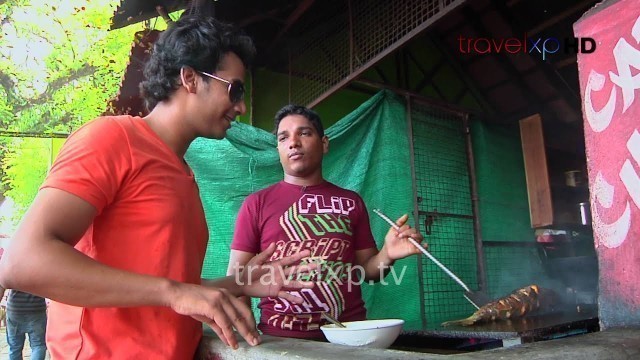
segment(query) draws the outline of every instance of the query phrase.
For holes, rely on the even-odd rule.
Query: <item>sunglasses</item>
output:
[[[234,80],[230,82],[230,81],[202,71],[197,71],[200,73],[207,76],[222,82],[228,84],[227,90],[231,103],[236,104],[244,99],[245,90],[243,82],[239,80]]]

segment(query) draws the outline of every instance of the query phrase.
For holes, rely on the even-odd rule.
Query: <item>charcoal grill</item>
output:
[[[432,329],[417,331],[403,332],[392,348],[405,349],[412,347],[445,348],[450,351],[463,352],[482,350],[498,347],[507,347],[520,344],[553,339],[590,332],[599,331],[599,326],[597,306],[588,304],[586,305],[576,305],[536,315],[532,314],[520,319],[482,323],[470,326],[455,325],[446,327],[436,326]]]

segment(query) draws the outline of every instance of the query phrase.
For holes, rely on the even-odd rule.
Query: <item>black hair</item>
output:
[[[319,115],[314,111],[306,107],[298,105],[290,104],[281,108],[276,114],[274,120],[274,133],[277,133],[278,128],[279,124],[284,117],[291,115],[299,115],[303,116],[309,120],[316,130],[321,139],[324,135],[324,129]]]
[[[179,79],[181,67],[188,66],[198,71],[216,72],[224,55],[230,52],[236,53],[246,68],[250,67],[256,52],[252,39],[240,30],[229,24],[218,21],[212,17],[199,15],[190,15],[182,17],[161,34],[153,49],[148,62],[145,64],[144,73],[145,80],[140,84],[141,95],[144,99],[146,107],[150,111],[160,102],[168,99],[180,85]]]

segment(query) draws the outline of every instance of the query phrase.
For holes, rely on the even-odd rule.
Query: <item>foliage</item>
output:
[[[28,206],[33,200],[40,186],[46,175],[50,161],[50,157],[42,155],[51,153],[52,139],[46,138],[5,138],[6,141],[11,144],[13,151],[7,152],[3,160],[2,168],[5,174],[5,179],[9,188],[4,195],[13,199],[16,205],[18,211],[13,214],[10,219],[4,219],[13,223],[17,223]],[[29,159],[28,162],[22,160]]]
[[[24,132],[42,134],[54,132],[67,134],[81,125],[104,112],[109,101],[116,96],[127,64],[135,32],[142,30],[145,24],[137,24],[109,32],[110,20],[120,0],[0,0],[0,130],[7,132]],[[0,138],[0,180],[0,195],[7,195],[13,198],[22,213],[33,199],[48,169],[51,150],[42,139],[14,139]]]

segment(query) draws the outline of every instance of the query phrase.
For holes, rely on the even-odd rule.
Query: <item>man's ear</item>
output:
[[[185,66],[181,68],[180,72],[180,76],[181,84],[186,89],[188,93],[195,93],[197,88],[197,82],[198,74],[193,68]]]
[[[322,137],[323,148],[323,152],[324,154],[328,153],[329,147],[329,139],[326,135]]]

